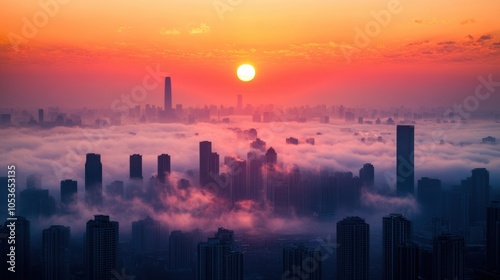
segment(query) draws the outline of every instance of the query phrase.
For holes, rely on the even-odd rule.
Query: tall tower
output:
[[[86,155],[85,172],[85,196],[87,204],[93,206],[102,206],[102,170],[101,157],[99,154],[89,153]]]
[[[76,201],[77,197],[77,181],[71,180],[67,179],[69,180],[62,180],[60,184],[60,189],[61,203],[65,205],[66,206],[68,206]]]
[[[142,155],[138,154],[132,154],[134,155],[130,155],[130,179],[143,179],[142,170]]]
[[[109,216],[101,215],[95,215],[95,220],[89,220],[86,225],[85,244],[85,279],[88,280],[96,279],[109,280],[114,279],[112,272],[117,269],[117,257],[119,234],[119,224],[115,221],[110,221]]]
[[[441,194],[441,181],[438,179],[433,179],[426,177],[422,177],[418,182],[418,188],[417,192],[418,196],[418,202],[422,205],[424,216],[431,217],[435,217],[440,214]]]
[[[214,180],[214,176],[219,176],[219,154],[212,151],[212,143],[208,141],[203,141],[199,143],[199,148],[200,162],[199,160],[200,168],[200,184],[202,187]]]
[[[265,155],[266,157],[266,163],[269,165],[273,165],[277,164],[277,154],[274,148],[270,147],[267,151]]]
[[[488,206],[490,202],[489,198],[490,194],[489,173],[487,169],[483,168],[477,168],[472,170],[472,175],[468,181],[469,183],[468,189],[466,190],[470,195],[470,211],[469,216],[471,224],[472,225],[478,221],[486,221],[486,212],[483,210]]]
[[[486,244],[486,249],[487,257],[486,256],[487,271],[495,273],[500,274],[500,201],[492,201],[489,207],[487,207]]]
[[[170,112],[172,109],[172,96],[171,81],[171,77],[165,77],[165,81],[164,98],[164,109],[166,112]]]
[[[397,149],[396,153],[397,159],[397,192],[398,196],[402,196],[413,195],[414,191],[414,126],[406,125],[397,125]]]
[[[283,249],[283,270],[282,279],[295,279],[293,276],[295,275],[294,271],[298,268],[302,273],[298,275],[301,276],[301,279],[318,280],[322,280],[322,262],[320,261],[317,262],[317,267],[311,267],[311,260],[317,259],[322,257],[320,250],[305,247],[304,244],[293,244],[288,246]]]
[[[170,155],[166,154],[162,154],[158,156],[158,157],[157,169],[159,181],[165,184],[166,178],[171,172],[171,160]]]
[[[359,177],[364,187],[365,186],[373,186],[374,184],[374,167],[371,163],[367,163],[363,165],[359,172]]]
[[[418,244],[410,243],[400,244],[396,249],[396,255],[397,257],[394,264],[395,268],[394,279],[417,280],[419,279],[419,261],[420,257]]]
[[[337,223],[337,244],[339,245],[337,249],[337,279],[341,280],[362,279],[369,279],[368,269],[369,267],[369,226],[361,217],[348,217]]]
[[[448,234],[438,236],[434,239],[433,250],[433,279],[449,279],[464,280],[464,238],[460,236],[456,236]]]
[[[43,267],[43,279],[48,280],[63,280],[70,279],[70,265],[69,252],[70,228],[58,225],[56,225],[42,231],[42,237]]]
[[[155,220],[150,217],[148,217],[143,220],[140,220],[132,222],[132,244],[137,252],[142,253],[150,253],[154,252],[163,251],[167,249],[167,244],[168,228],[159,221]]]
[[[405,244],[411,241],[411,223],[402,214],[391,214],[383,218],[383,253],[384,275],[384,279],[389,280],[395,280],[399,279],[396,273],[396,269],[398,261],[398,257],[397,252],[398,246]]]

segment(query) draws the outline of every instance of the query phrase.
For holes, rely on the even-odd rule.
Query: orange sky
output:
[[[498,0],[473,1],[457,0],[431,1],[403,0],[399,1],[287,0],[152,0],[134,1],[62,0],[20,1],[0,0],[2,24],[0,28],[0,95],[2,107],[39,106],[55,105],[76,107],[83,106],[107,107],[111,101],[140,83],[146,73],[145,67],[157,67],[173,76],[174,102],[194,106],[211,103],[235,105],[235,94],[244,94],[244,102],[298,104],[345,104],[349,106],[398,105],[410,102],[415,105],[435,104],[446,105],[460,100],[474,90],[478,76],[492,73],[500,81],[500,19],[498,15],[500,4]],[[256,79],[248,84],[238,81],[234,72],[240,63],[252,63],[257,69]],[[151,91],[144,103],[162,104],[160,87]],[[391,17],[379,23],[375,20],[374,13]]]

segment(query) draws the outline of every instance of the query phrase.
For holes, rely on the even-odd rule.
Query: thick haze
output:
[[[7,129],[2,130],[3,137],[0,141],[1,165],[16,164],[19,192],[25,188],[26,176],[32,173],[43,174],[43,185],[59,202],[59,184],[62,179],[77,179],[79,198],[83,202],[85,154],[89,152],[100,153],[103,166],[103,191],[113,180],[121,180],[128,184],[129,155],[136,153],[143,154],[143,174],[146,186],[150,177],[155,175],[157,156],[162,153],[170,153],[172,169],[171,182],[175,186],[179,178],[188,178],[193,186],[187,190],[174,189],[172,195],[160,196],[153,203],[118,201],[112,202],[105,212],[123,223],[126,232],[131,221],[150,215],[169,223],[171,228],[191,229],[197,227],[211,231],[216,226],[289,232],[306,230],[305,223],[311,223],[304,218],[285,219],[272,217],[269,207],[258,207],[251,201],[243,201],[234,209],[228,212],[226,202],[196,188],[198,180],[199,142],[205,140],[212,141],[212,150],[220,154],[222,164],[224,156],[237,156],[246,159],[250,141],[239,138],[233,128],[247,129],[256,128],[260,138],[267,142],[267,149],[271,146],[278,152],[278,161],[283,163],[285,170],[296,164],[303,173],[307,170],[318,171],[323,168],[330,168],[336,171],[351,171],[356,175],[364,163],[370,162],[375,166],[376,189],[386,190],[391,184],[395,168],[395,125],[364,125],[340,123],[329,124],[288,122],[252,123],[241,117],[235,123],[223,124],[200,123],[195,125],[173,124],[143,124],[106,127],[101,129],[57,127],[47,130],[33,128]],[[481,144],[481,138],[490,135],[500,139],[500,124],[491,122],[471,122],[453,130],[453,124],[440,124],[422,121],[415,125],[415,139],[416,179],[426,176],[442,179],[445,186],[460,184],[460,180],[470,176],[471,168],[486,167],[490,172],[492,186],[497,189],[500,184],[500,146],[493,144]],[[371,214],[377,219],[391,212],[402,212],[412,215],[419,212],[417,204],[410,199],[390,198],[371,191],[363,191],[362,204],[372,209]],[[79,228],[96,213],[96,209],[88,209],[81,203],[75,218],[70,216],[54,218],[53,223],[71,224]],[[285,145],[285,137],[297,137],[303,143],[296,145]],[[314,136],[317,145],[305,144],[303,139]],[[443,136],[435,140],[432,136],[438,129],[443,131]],[[367,140],[364,144],[359,140],[363,137]],[[383,141],[376,141],[378,136],[382,136]],[[444,143],[438,144],[442,138]],[[368,212],[358,214],[363,216]]]

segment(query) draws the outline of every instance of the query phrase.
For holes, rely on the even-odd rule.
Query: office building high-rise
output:
[[[264,158],[260,157],[254,152],[249,152],[247,155],[247,160],[248,174],[247,178],[248,182],[247,187],[247,194],[249,199],[257,200],[263,197],[263,178],[262,167],[264,163]]]
[[[500,275],[500,201],[492,201],[489,207],[487,207],[487,213],[486,236],[486,267],[489,272],[496,273]]]
[[[200,184],[202,187],[206,185],[211,182],[214,182],[219,175],[219,154],[212,152],[212,143],[208,141],[203,141],[199,143],[199,154],[200,158],[199,162],[200,166]]]
[[[60,184],[60,191],[61,203],[66,206],[68,206],[76,201],[77,197],[77,181],[66,179],[68,180],[62,180]]]
[[[422,177],[418,182],[418,188],[417,192],[418,202],[422,205],[423,216],[429,217],[433,217],[438,216],[441,210],[440,208],[441,202],[441,180],[437,179],[433,179],[426,177]]]
[[[270,147],[267,151],[265,155],[266,159],[266,163],[269,165],[273,165],[277,164],[277,154],[274,148],[272,147]]]
[[[294,244],[286,246],[283,250],[283,270],[282,279],[294,279],[295,276],[299,276],[303,279],[315,280],[319,280],[323,279],[322,274],[322,261],[317,261],[316,263],[312,264],[313,261],[323,258],[320,250],[313,248],[309,248],[302,244]],[[301,273],[299,275],[295,274],[298,269]]]
[[[398,196],[402,196],[413,195],[414,191],[414,126],[406,125],[397,125],[397,149],[396,153],[397,159],[397,192]]]
[[[359,177],[363,186],[373,186],[374,184],[374,167],[372,164],[368,163],[367,163],[363,165],[359,172]]]
[[[338,246],[337,251],[337,280],[356,279],[369,279],[369,226],[361,217],[347,217],[337,223],[337,242]]]
[[[26,280],[34,279],[31,277],[30,240],[30,221],[21,216],[14,216],[15,220],[6,221],[3,228],[0,227],[0,245],[2,256],[0,266],[1,270],[0,273],[1,279]],[[15,246],[15,263],[14,272],[7,270],[8,268],[13,267],[5,260],[12,257],[6,255],[11,253],[11,246]],[[9,236],[12,236],[13,231],[15,235],[15,244],[9,242]],[[15,228],[11,226],[14,223]],[[3,235],[1,234],[5,234],[5,240]]]
[[[449,279],[464,280],[464,238],[461,236],[457,236],[448,234],[444,234],[434,238],[433,247],[433,279]]]
[[[102,168],[101,157],[99,154],[89,153],[86,155],[85,172],[85,197],[87,205],[96,206],[102,206]]]
[[[194,241],[191,235],[187,233],[176,230],[170,233],[168,251],[169,249],[169,268],[172,270],[183,270],[191,268],[193,265],[193,259],[195,255],[194,248]]]
[[[109,216],[101,215],[95,215],[94,220],[89,220],[86,225],[85,242],[85,279],[88,280],[98,279],[105,280],[109,280],[114,279],[113,275],[113,271],[117,271],[117,258],[119,235],[119,224],[115,221],[110,221]]]
[[[168,237],[168,227],[159,221],[155,220],[150,217],[145,218],[145,219],[132,222],[132,244],[135,250],[140,253],[149,253],[162,251],[166,251],[168,242],[167,235]]]
[[[171,77],[165,77],[164,99],[164,109],[167,113],[168,112],[172,110],[172,94],[171,81]]]
[[[44,123],[44,111],[43,109],[39,109],[38,112],[38,120],[40,125]]]
[[[395,251],[396,256],[394,260],[394,270],[393,279],[418,280],[420,275],[419,271],[420,267],[419,265],[420,261],[419,248],[417,244],[411,243],[407,243],[398,245]]]
[[[171,160],[170,155],[166,154],[162,154],[158,156],[157,169],[158,174],[158,178],[160,182],[165,183],[168,176],[171,172]]]
[[[48,280],[63,280],[70,279],[70,258],[69,254],[70,234],[70,228],[58,225],[56,225],[42,231],[42,235],[43,275],[43,279]]]
[[[468,179],[462,181],[462,186],[469,195],[470,202],[469,207],[469,217],[471,226],[475,225],[478,222],[486,222],[486,212],[484,209],[489,206],[490,200],[490,194],[489,173],[487,169],[483,168],[476,168],[471,171],[472,173],[471,177],[467,178]]]
[[[142,155],[138,154],[132,154],[134,155],[130,155],[130,170],[129,175],[130,173],[130,179],[143,179],[142,170]]]
[[[0,201],[2,201],[6,202],[8,198],[8,188],[9,184],[8,181],[8,177],[0,177]],[[9,216],[7,215],[8,211],[7,207],[3,206],[5,207],[0,207],[0,219],[3,220],[7,218]]]
[[[399,260],[396,258],[398,257],[397,252],[398,246],[405,244],[411,241],[411,223],[402,214],[390,214],[390,215],[383,217],[383,251],[384,279],[389,280],[395,280],[399,279],[396,273],[397,264]]]

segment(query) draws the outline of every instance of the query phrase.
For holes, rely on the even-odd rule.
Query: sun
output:
[[[243,64],[239,66],[237,70],[237,75],[240,80],[246,82],[253,80],[253,79],[255,76],[255,69],[252,65],[248,64]]]

